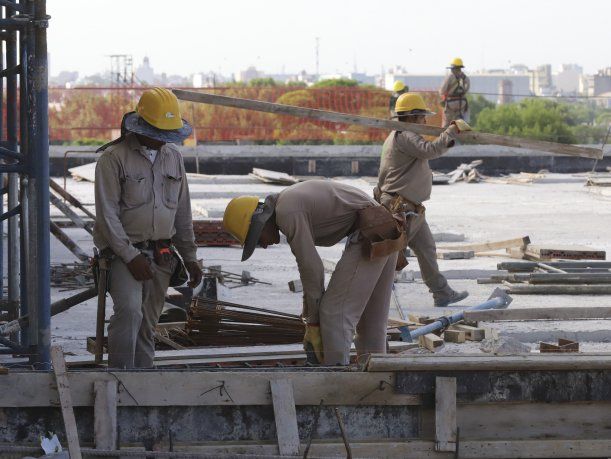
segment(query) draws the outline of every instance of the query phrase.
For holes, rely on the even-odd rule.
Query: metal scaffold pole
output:
[[[0,173],[9,177],[1,182],[2,197],[7,194],[7,210],[0,209],[0,223],[8,220],[8,239],[7,244],[8,266],[7,278],[8,300],[1,303],[8,317],[12,319],[25,315],[29,317],[29,329],[20,331],[20,344],[16,342],[16,332],[8,339],[2,339],[0,353],[11,353],[22,354],[26,350],[36,368],[46,369],[50,368],[50,268],[49,195],[47,53],[46,30],[49,18],[46,13],[46,0],[2,0],[0,4],[4,11],[0,24],[0,41],[5,41],[6,65],[1,59],[0,86],[6,80],[6,92],[0,91],[1,105],[6,105],[6,139],[0,139]],[[0,278],[4,278],[4,267],[0,265]],[[0,118],[0,127],[4,128],[4,120]]]

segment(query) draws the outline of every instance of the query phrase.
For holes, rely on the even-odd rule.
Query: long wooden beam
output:
[[[401,122],[397,121],[335,112],[240,98],[184,90],[174,89],[174,93],[180,100],[263,112],[307,118],[330,122],[365,126],[371,128],[389,130],[408,130],[423,135],[437,136],[444,132],[442,128],[432,126]],[[465,132],[458,135],[462,143],[479,144],[489,144],[537,150],[549,153],[598,159],[602,159],[603,155],[602,150],[552,142],[476,132]]]
[[[528,308],[520,308],[498,309],[475,311],[465,311],[465,319],[476,321],[494,321],[505,320],[509,321],[516,320],[568,320],[591,319],[606,319],[611,318],[611,307],[606,306],[594,307],[578,307],[550,307]]]

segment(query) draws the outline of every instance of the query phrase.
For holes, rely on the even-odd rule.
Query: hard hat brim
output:
[[[399,112],[402,114],[395,113],[392,117],[391,115],[391,119],[395,119],[400,117],[401,116],[432,116],[436,114],[437,113],[427,110],[413,110],[415,111],[407,112]]]
[[[465,66],[463,65],[454,65],[452,66],[446,67],[447,69],[460,68],[465,68]]]
[[[192,134],[192,127],[187,121],[183,119],[183,127],[176,130],[162,130],[151,125],[135,112],[132,112],[125,116],[124,121],[125,130],[138,134],[160,141],[167,143],[181,143]]]
[[[262,212],[256,213],[253,215],[245,241],[241,261],[245,261],[251,257],[258,244],[262,232],[264,227],[267,222],[275,212],[275,204],[277,195],[269,195],[264,202]]]

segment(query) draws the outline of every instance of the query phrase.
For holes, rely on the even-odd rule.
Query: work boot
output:
[[[466,291],[458,292],[452,289],[450,294],[448,295],[443,294],[438,296],[434,296],[434,307],[445,307],[453,303],[456,303],[461,301],[469,296],[469,293]]]

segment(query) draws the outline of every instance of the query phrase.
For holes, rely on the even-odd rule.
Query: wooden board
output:
[[[467,325],[459,324],[454,324],[450,326],[450,329],[455,330],[461,331],[465,332],[465,339],[472,341],[482,341],[485,337],[485,331],[483,328],[479,328]]]
[[[117,446],[117,398],[118,384],[116,380],[99,380],[94,382],[94,431],[95,445],[96,449],[107,450],[115,450]]]
[[[536,320],[567,320],[590,319],[611,319],[611,307],[605,306],[599,307],[550,307],[528,308],[519,308],[497,309],[474,311],[464,311],[465,319],[479,321],[505,321]]]
[[[443,346],[445,340],[434,334],[430,333],[419,337],[419,341],[420,345],[433,352],[439,347]]]
[[[299,454],[299,450],[300,442],[297,421],[295,402],[293,395],[293,388],[291,380],[287,379],[275,379],[270,382],[276,429],[279,452],[281,456],[295,456]]]
[[[435,451],[453,452],[456,451],[457,435],[457,416],[456,393],[456,378],[452,377],[436,377],[435,382]]]
[[[252,173],[249,175],[265,183],[284,185],[291,185],[299,182],[299,180],[294,177],[282,172],[268,170],[257,168],[253,168]]]
[[[464,343],[466,339],[466,334],[464,331],[456,330],[449,330],[449,329],[444,331],[443,336],[444,341],[448,342],[457,343]]]
[[[410,355],[405,354],[399,355],[372,355],[366,369],[371,372],[380,371],[386,372],[391,371],[468,371],[472,370],[485,371],[493,371],[550,370],[611,370],[611,353],[582,353],[574,356],[533,354],[523,355],[491,356],[483,354],[443,355],[428,356]]]
[[[511,284],[505,283],[508,288],[507,292],[510,294],[538,294],[561,295],[607,295],[611,294],[611,285],[600,284],[598,285],[538,285],[516,284]]]
[[[437,127],[362,116],[274,103],[184,90],[174,89],[173,91],[178,99],[195,102],[286,115],[329,121],[334,123],[353,124],[386,130],[408,130],[423,135],[438,136],[445,130]],[[569,145],[543,141],[469,131],[458,135],[459,140],[463,143],[490,144],[532,149],[558,154],[584,157],[602,159],[603,153],[599,149]]]
[[[569,260],[606,260],[606,252],[603,250],[593,249],[586,246],[564,246],[560,245],[556,246],[536,245],[529,244],[524,250],[524,254],[527,258],[541,261],[558,259]]]
[[[457,250],[466,251],[483,252],[506,249],[514,247],[524,247],[530,244],[530,239],[527,235],[523,237],[506,240],[472,244],[450,245],[438,246],[438,249],[443,250]]]
[[[51,348],[51,358],[55,377],[57,385],[57,389],[63,418],[70,457],[72,459],[81,459],[81,453],[76,422],[73,409],[71,391],[66,369],[66,364],[61,346],[53,345]]]

